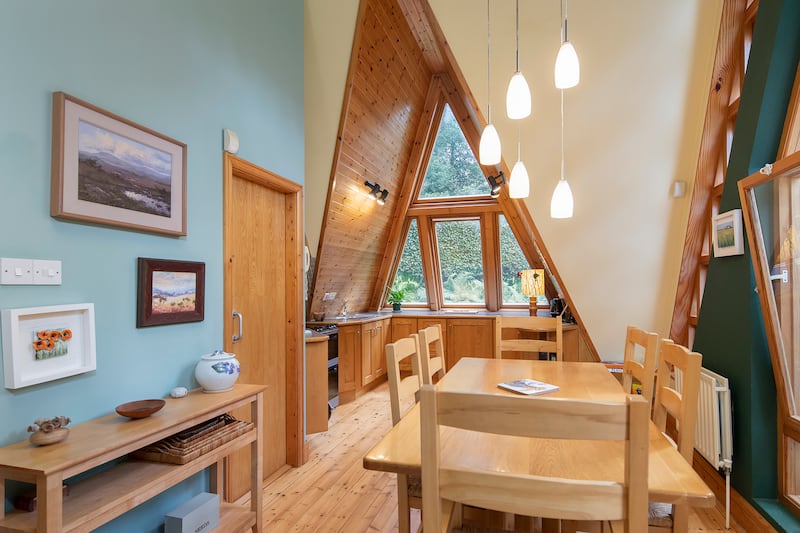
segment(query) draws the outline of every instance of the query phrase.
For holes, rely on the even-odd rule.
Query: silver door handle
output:
[[[232,343],[235,343],[243,338],[243,318],[241,314],[235,310],[233,310],[232,315],[232,319],[238,319],[238,335],[234,334],[232,337]]]

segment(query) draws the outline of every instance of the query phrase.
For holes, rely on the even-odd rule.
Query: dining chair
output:
[[[648,403],[641,396],[629,395],[624,402],[612,403],[568,399],[441,391],[430,385],[422,385],[420,404],[420,423],[423,506],[422,520],[424,532],[453,531],[462,526],[458,511],[465,504],[517,515],[573,520],[622,520],[627,533],[645,532],[647,525],[648,435]],[[625,441],[624,480],[597,480],[558,478],[528,474],[527,467],[531,458],[525,457],[517,464],[499,454],[497,468],[482,470],[455,462],[451,456],[443,459],[440,429],[445,426],[467,430],[531,438]]]
[[[659,338],[658,334],[646,331],[637,327],[628,325],[625,343],[623,370],[623,387],[626,393],[632,393],[633,379],[637,380],[641,385],[641,394],[651,405],[653,394],[656,367],[659,345]],[[641,362],[637,359],[641,353]]]
[[[549,317],[529,316],[519,317],[497,316],[495,320],[495,358],[503,358],[503,352],[535,352],[555,353],[557,361],[563,360],[563,328],[561,316]],[[545,332],[555,332],[555,340],[550,340],[535,338],[522,338],[518,335],[524,332],[538,335]],[[509,338],[509,334],[503,334],[513,330],[515,337]]]
[[[437,380],[442,378],[446,372],[445,355],[444,351],[440,324],[435,324],[418,331],[419,347],[419,353],[421,364],[421,373],[423,384],[433,384],[433,376],[437,376]]]
[[[402,418],[415,404],[418,398],[418,392],[422,384],[422,370],[420,361],[419,342],[417,333],[392,343],[386,344],[385,348],[392,420],[392,424],[396,425]],[[419,477],[397,473],[398,506],[398,527],[400,533],[410,533],[410,508],[421,509],[422,505],[421,483]],[[400,362],[411,359],[412,374],[401,377]]]
[[[671,439],[679,452],[689,464],[692,464],[697,414],[698,395],[702,358],[701,354],[694,352],[667,339],[662,339],[660,343],[659,359],[653,406],[653,421],[660,431],[666,432],[668,415],[674,418],[676,423],[677,439]],[[657,503],[651,503],[649,509],[648,532],[685,531],[688,526],[688,506]],[[682,372],[681,391],[676,390],[674,372]]]

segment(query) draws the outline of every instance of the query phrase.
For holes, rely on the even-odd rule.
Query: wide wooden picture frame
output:
[[[185,144],[62,92],[54,92],[53,100],[51,195],[51,216],[60,219],[113,226],[133,230],[180,236],[186,235],[186,166],[187,150]]]
[[[180,261],[139,257],[138,262],[137,316],[137,328],[152,326],[202,321],[204,316],[205,262]]]
[[[92,303],[74,304],[11,309],[2,309],[3,357],[4,382],[7,389],[16,389],[96,370],[96,350],[94,308]]]
[[[714,253],[714,257],[723,257],[744,254],[744,249],[742,227],[742,214],[741,209],[734,209],[724,213],[720,213],[713,218],[712,225],[712,237]]]

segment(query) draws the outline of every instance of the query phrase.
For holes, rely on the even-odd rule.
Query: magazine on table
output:
[[[533,395],[542,394],[554,391],[559,390],[559,386],[531,379],[520,379],[512,381],[500,383],[497,385],[501,388],[528,395]]]

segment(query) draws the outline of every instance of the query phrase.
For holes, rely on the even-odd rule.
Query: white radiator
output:
[[[732,467],[733,438],[732,433],[732,409],[728,379],[705,368],[701,368],[698,396],[698,405],[695,438],[695,449],[716,468],[724,471],[726,478],[726,528],[729,528],[730,496],[730,474]],[[680,371],[676,371],[676,390],[682,391],[682,376]]]

